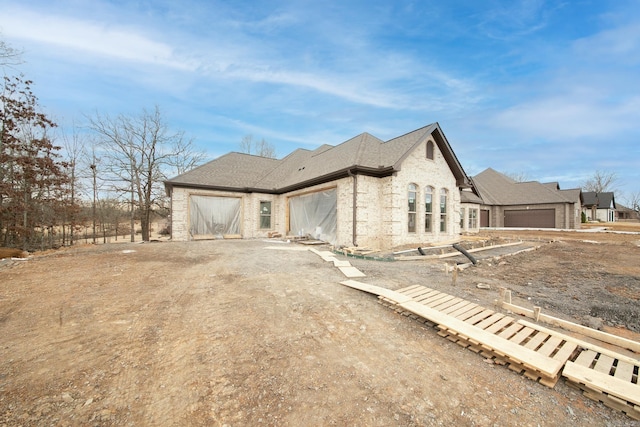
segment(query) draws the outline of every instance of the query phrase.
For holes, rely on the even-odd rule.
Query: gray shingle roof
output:
[[[575,203],[579,202],[580,189],[568,190],[558,190],[557,183],[551,183],[543,184],[536,181],[522,182],[517,182],[510,178],[490,168],[489,168],[472,178],[472,182],[485,204],[490,205],[504,206],[509,205],[523,205],[557,203]]]
[[[483,203],[482,199],[473,192],[471,191],[464,191],[464,190],[460,192],[461,198],[461,203],[470,203],[481,204]]]
[[[613,192],[582,192],[582,202],[583,206],[587,207],[591,207],[595,205],[598,208],[608,209],[612,206],[616,208],[614,194]]]
[[[367,133],[363,133],[336,146],[323,145],[312,151],[303,149],[298,149],[282,159],[272,159],[240,153],[229,153],[183,174],[166,181],[164,186],[188,186],[243,191],[260,191],[278,193],[289,191],[346,176],[351,172],[367,174],[374,176],[386,176],[399,169],[404,158],[420,143],[432,135],[461,186],[467,184],[468,179],[437,123],[430,125],[385,142]]]

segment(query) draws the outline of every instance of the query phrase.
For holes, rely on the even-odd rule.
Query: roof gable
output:
[[[583,206],[587,207],[591,207],[595,206],[598,208],[603,209],[616,208],[615,200],[613,192],[582,192],[581,198]]]

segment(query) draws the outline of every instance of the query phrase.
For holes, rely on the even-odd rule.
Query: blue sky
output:
[[[635,0],[551,1],[533,0],[369,1],[167,1],[45,0],[15,1],[0,0],[0,38],[25,53],[18,69],[35,82],[34,90],[45,112],[66,129],[85,122],[88,114],[135,114],[158,105],[172,130],[184,130],[211,159],[238,148],[242,137],[249,134],[274,144],[279,158],[298,148],[314,148],[322,144],[337,145],[365,131],[385,140],[438,121],[468,175],[474,175],[489,167],[544,182],[558,181],[562,188],[576,188],[597,170],[617,174],[617,199],[640,190],[640,2]]]

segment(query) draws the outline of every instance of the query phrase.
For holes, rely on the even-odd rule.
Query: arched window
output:
[[[447,208],[448,190],[446,189],[441,189],[440,194],[440,232],[447,232],[447,212],[448,206]]]
[[[408,232],[416,232],[416,220],[417,198],[417,186],[413,183],[408,185]]]
[[[433,221],[433,196],[434,188],[428,185],[425,190],[425,232],[433,232],[433,227],[432,225]]]
[[[434,144],[433,142],[429,140],[426,145],[426,158],[432,160],[434,159]]]

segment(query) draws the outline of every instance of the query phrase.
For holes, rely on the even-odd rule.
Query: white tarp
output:
[[[335,244],[337,240],[337,192],[335,188],[330,190],[317,192],[289,198],[289,207],[290,231],[292,235],[304,236],[309,235],[316,239]]]
[[[226,234],[240,234],[241,199],[232,197],[223,197],[201,196],[192,195],[190,198],[190,227],[189,232],[192,237],[221,237]]]

